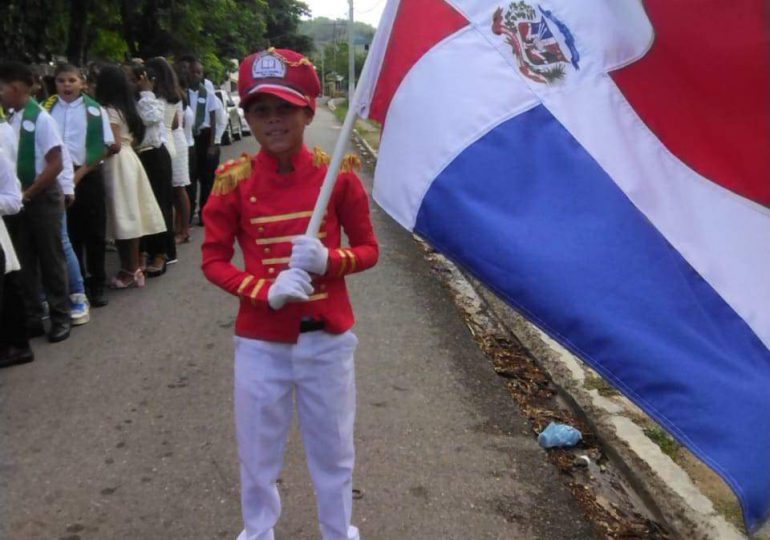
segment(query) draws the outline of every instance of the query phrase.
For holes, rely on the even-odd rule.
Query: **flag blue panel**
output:
[[[634,206],[612,180],[565,129],[542,105],[504,123],[462,152],[433,183],[418,214],[415,231],[488,286],[614,384],[724,478],[739,495],[749,527],[755,527],[766,519],[770,505],[770,419],[766,406],[770,383],[770,353],[746,324],[697,273]]]

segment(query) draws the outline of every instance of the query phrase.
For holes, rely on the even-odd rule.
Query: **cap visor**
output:
[[[292,89],[275,85],[259,85],[252,89],[245,100],[247,104],[254,100],[259,94],[268,94],[273,95],[296,106],[303,107],[312,107],[311,103],[303,96],[298,92]]]

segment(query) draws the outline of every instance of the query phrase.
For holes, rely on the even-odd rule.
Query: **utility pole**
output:
[[[348,38],[349,56],[348,60],[349,62],[349,84],[348,97],[349,103],[353,98],[355,87],[355,62],[354,39],[354,13],[353,0],[349,0]]]
[[[325,87],[326,83],[325,70],[325,46],[321,46],[321,50],[321,93],[322,97],[325,96]]]

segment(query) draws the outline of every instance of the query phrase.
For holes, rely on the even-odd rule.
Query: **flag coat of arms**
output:
[[[768,518],[770,505],[770,184],[770,9],[766,0],[740,0],[734,3],[712,0],[555,0],[503,2],[486,0],[389,0],[358,91],[360,114],[384,122],[373,197],[401,225],[418,233],[608,379],[727,481],[740,499],[748,528],[753,530]]]

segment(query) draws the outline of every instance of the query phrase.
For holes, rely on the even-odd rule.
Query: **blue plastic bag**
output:
[[[582,435],[580,431],[569,425],[552,422],[538,435],[538,442],[542,448],[565,447],[571,447],[575,445],[582,439]]]

